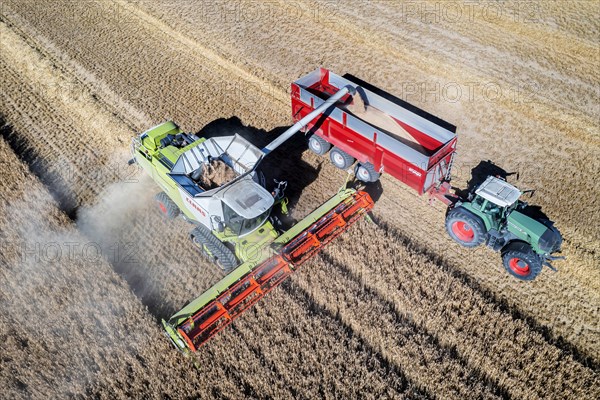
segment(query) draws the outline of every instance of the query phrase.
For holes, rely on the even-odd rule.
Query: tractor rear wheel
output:
[[[357,178],[359,180],[366,183],[376,182],[380,178],[380,174],[371,163],[365,162],[367,163],[360,163],[356,165],[355,170],[355,175]]]
[[[333,165],[338,168],[344,170],[349,168],[356,161],[353,157],[336,147],[330,150],[330,159]]]
[[[162,214],[164,214],[167,218],[172,219],[176,218],[179,215],[180,211],[178,207],[172,199],[164,192],[159,192],[161,193],[156,194],[155,199]]]
[[[486,238],[486,232],[484,223],[480,218],[474,215],[465,209],[459,206],[450,210],[446,218],[446,229],[451,238],[460,244],[465,247],[474,247],[478,246],[484,242]]]
[[[521,280],[530,281],[536,278],[543,268],[543,263],[541,257],[534,252],[528,244],[518,242],[520,243],[509,244],[502,253],[503,265],[509,274]]]
[[[324,155],[330,150],[332,145],[324,139],[314,133],[308,140],[308,146],[310,150],[314,153],[318,155]]]
[[[198,249],[209,261],[213,262],[226,273],[235,268],[238,264],[237,260],[233,252],[222,242],[210,232],[207,228],[202,225],[198,225],[190,234],[190,238],[194,244]]]

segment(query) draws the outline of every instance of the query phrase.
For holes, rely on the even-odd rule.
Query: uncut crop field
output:
[[[286,1],[3,0],[0,7],[0,388],[5,398],[249,398],[600,399],[600,8],[595,1],[512,2],[364,1],[299,0]],[[534,282],[520,282],[504,272],[499,255],[485,248],[462,249],[445,234],[443,205],[433,204],[391,177],[383,175],[371,221],[362,220],[328,246],[297,273],[188,359],[173,350],[159,323],[223,277],[188,242],[189,223],[164,220],[154,206],[153,197],[160,189],[134,166],[128,166],[130,138],[159,123],[172,119],[188,132],[213,134],[236,132],[262,146],[290,126],[289,83],[320,66],[356,76],[458,126],[458,151],[452,185],[464,188],[479,162],[490,160],[508,172],[519,172],[508,179],[523,189],[537,189],[531,200],[556,222],[563,235],[565,260],[556,262],[557,274],[546,268]],[[288,180],[292,217],[298,220],[334,194],[347,175],[308,150],[300,134],[268,157],[269,175]]]

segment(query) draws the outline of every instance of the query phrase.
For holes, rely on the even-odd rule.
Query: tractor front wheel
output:
[[[486,232],[484,224],[482,220],[465,209],[459,206],[450,210],[446,218],[446,229],[450,237],[458,243],[465,247],[474,247],[478,246],[484,242],[486,238]]]
[[[509,244],[502,253],[503,265],[509,274],[521,280],[530,281],[536,278],[543,268],[543,263],[541,257],[534,252],[528,244],[524,243],[518,243],[514,244]]]
[[[191,232],[190,237],[194,245],[203,255],[207,259],[215,264],[226,273],[234,269],[238,264],[236,257],[229,248],[209,231],[206,227],[199,225]]]
[[[155,201],[157,202],[159,209],[163,215],[170,219],[174,219],[179,215],[180,211],[178,207],[165,192],[159,192],[155,197]]]

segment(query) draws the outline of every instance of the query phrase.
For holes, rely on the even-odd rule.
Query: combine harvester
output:
[[[456,147],[455,127],[425,113],[366,89],[367,83],[359,84],[320,68],[293,83],[291,90],[292,113],[295,124],[261,150],[238,135],[206,138],[184,133],[172,122],[163,123],[134,138],[132,146],[133,160],[151,175],[163,191],[155,197],[162,212],[171,219],[180,215],[195,226],[190,235],[192,243],[228,275],[162,324],[175,347],[184,352],[194,351],[291,274],[301,265],[373,208],[374,204],[367,192],[345,187],[301,221],[283,232],[276,213],[287,214],[286,182],[279,182],[269,191],[257,169],[264,157],[298,132],[305,132],[310,150],[320,155],[328,154],[335,167],[346,170],[353,166],[356,178],[363,182],[375,182],[385,172],[432,199],[439,199],[448,205],[446,227],[451,237],[465,247],[473,247],[485,242],[496,250],[501,250],[506,270],[518,278],[528,280],[534,278],[561,243],[560,233],[547,221],[534,220],[522,213],[525,203],[519,201],[520,191],[503,180],[491,176],[465,199],[450,194],[450,174]]]

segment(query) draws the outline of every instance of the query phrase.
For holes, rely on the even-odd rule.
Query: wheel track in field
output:
[[[570,396],[577,396],[579,389],[593,383],[599,372],[594,361],[576,352],[568,353],[559,346],[547,343],[543,334],[529,328],[528,322],[517,318],[492,299],[487,299],[463,281],[464,275],[454,276],[454,269],[434,255],[421,253],[407,237],[403,242],[405,248],[410,248],[411,252],[397,254],[393,249],[379,244],[381,254],[372,257],[367,255],[368,246],[358,245],[351,249],[349,237],[343,237],[340,242],[323,251],[321,258],[331,267],[357,284],[362,285],[364,291],[370,292],[396,312],[400,318],[408,320],[416,329],[426,333],[442,347],[456,353],[457,359],[473,368],[484,378],[494,382],[503,394],[516,398],[529,397],[531,388],[545,388],[546,394],[537,394],[544,398],[550,393],[572,391]],[[499,351],[492,351],[483,343],[473,339],[470,335],[474,333],[479,336],[499,331],[503,333],[494,341]],[[521,369],[516,375],[513,362],[524,356],[536,367]],[[396,231],[376,221],[376,231],[380,231],[385,239],[395,237]],[[485,313],[486,318],[480,320],[479,324],[466,326],[464,322],[457,323],[458,319],[472,321]],[[365,237],[372,231],[365,222],[355,237]],[[438,276],[430,271],[441,264],[447,278]],[[503,335],[516,338],[510,347],[502,342]],[[540,375],[547,376],[556,374],[559,381],[548,383]],[[592,398],[600,392],[600,385],[586,394]],[[563,381],[568,373],[578,382]],[[368,267],[369,263],[379,265],[375,272]],[[517,340],[520,335],[527,335],[527,341]],[[401,259],[382,264],[381,259],[392,260]],[[541,367],[547,360],[554,360],[547,366]],[[313,280],[317,282],[323,277],[317,276]],[[560,365],[560,371],[551,365]],[[557,387],[548,388],[549,384]]]
[[[429,72],[433,76],[440,73],[440,70],[432,66],[435,62],[430,63],[422,62],[412,55],[417,54],[413,48],[403,51],[391,44],[394,41],[386,40],[395,35],[388,25],[376,25],[377,29],[373,29],[373,25],[368,19],[356,18],[358,12],[353,14],[353,7],[340,7],[332,3],[326,3],[323,9],[327,8],[336,9],[325,14],[333,16],[332,20],[327,22],[327,27],[336,31],[350,40],[379,49],[382,53],[393,54],[395,58],[416,64],[422,69]],[[543,101],[543,108],[558,107],[564,110],[569,110],[570,104],[564,104],[536,93],[532,93],[537,101]],[[307,11],[316,8],[313,0],[299,0],[296,4],[302,4],[301,8],[306,11],[302,14],[313,18],[313,22],[318,23],[321,16]],[[582,129],[574,131],[568,131],[569,135],[588,144],[597,144],[598,141],[582,133]],[[441,30],[436,24],[416,23],[412,20],[411,26],[417,31],[426,29],[435,31],[439,35]],[[451,52],[443,49],[432,55],[432,59],[452,58],[455,63],[459,62],[460,58]],[[451,71],[443,71],[446,80],[453,80],[460,76],[463,71],[451,63]],[[519,25],[513,21],[499,19],[493,22],[503,24],[508,31],[516,26],[523,29],[526,24]],[[507,87],[515,86],[499,71],[493,71],[495,80],[502,82]],[[528,108],[528,114],[539,118],[549,114],[533,109],[530,104],[521,104]],[[474,71],[479,75],[484,76],[483,67],[476,68],[471,63],[467,68]],[[515,108],[514,103],[506,100],[500,103],[508,109]],[[594,91],[594,84],[581,82],[580,86],[585,86],[587,90]],[[495,51],[478,44],[480,51]],[[587,63],[587,72],[593,72],[592,63]],[[586,113],[587,122],[593,121],[595,117]],[[566,47],[567,40],[561,38],[563,47]],[[408,41],[414,41],[416,37],[409,37]],[[507,54],[497,54],[499,58]],[[381,35],[383,30],[388,37]],[[588,42],[588,49],[580,51],[587,51],[591,47]],[[515,92],[520,88],[514,88]],[[544,68],[543,72],[548,74]],[[282,0],[277,0],[282,4]]]
[[[373,306],[374,313],[379,319],[383,316],[393,327],[401,327],[402,337],[417,343],[422,352],[429,352],[431,348],[436,349],[436,355],[429,357],[443,364],[450,364],[447,368],[465,380],[482,382],[485,390],[475,396],[491,395],[499,398],[508,399],[513,397],[508,388],[503,385],[495,378],[489,375],[465,358],[457,351],[456,346],[442,343],[438,337],[412,320],[410,316],[405,315],[399,311],[396,304],[388,300],[374,288],[364,284],[351,270],[329,254],[327,250],[323,250],[318,257],[318,261],[323,265],[316,267],[321,271],[326,269],[338,272],[337,276],[344,276],[343,280],[337,283],[353,288],[350,293],[358,298],[360,302]],[[369,328],[368,314],[364,321],[345,312],[344,307],[352,308],[350,304],[335,305],[336,307],[312,294],[314,290],[314,281],[310,279],[310,271],[306,276],[302,276],[293,281],[293,286],[288,291],[296,290],[300,296],[317,308],[318,312],[327,314],[355,335],[367,338],[364,340],[376,343],[377,327]],[[398,360],[398,351],[392,352],[385,350],[385,345],[395,342],[393,340],[380,344],[379,349],[388,362],[398,364],[402,360]],[[398,345],[400,353],[410,353],[410,350],[403,349],[404,345]],[[438,382],[431,387],[443,387],[442,383]],[[388,337],[389,331],[379,333]],[[416,372],[417,376],[425,374],[421,371]],[[409,354],[407,359],[411,359],[414,354]],[[466,396],[457,393],[456,396]],[[413,382],[418,378],[412,377]],[[403,367],[408,369],[409,365]]]
[[[83,67],[70,58],[61,53],[53,44],[47,41],[41,41],[42,35],[38,35],[35,37],[19,27],[19,23],[23,24],[26,22],[14,13],[9,17],[5,14],[0,14],[0,20],[6,23],[9,28],[20,36],[22,40],[39,53],[48,59],[52,61],[54,66],[64,75],[75,81],[87,91],[93,95],[97,102],[101,104],[104,108],[125,125],[131,132],[138,132],[144,130],[148,125],[150,118],[139,110],[123,100],[103,82],[97,79],[91,74],[87,73]],[[119,108],[119,105],[125,105]]]
[[[373,215],[373,220],[375,224],[382,232],[386,232],[404,245],[404,247],[409,248],[417,254],[424,257],[427,261],[440,267],[442,271],[460,282],[474,293],[476,293],[490,303],[495,305],[501,311],[511,316],[514,321],[521,321],[527,325],[531,331],[541,336],[547,344],[553,346],[572,357],[578,363],[597,372],[600,372],[600,363],[590,354],[584,353],[576,346],[561,337],[556,338],[548,327],[540,324],[536,319],[524,313],[518,308],[508,302],[506,298],[501,298],[494,292],[486,288],[469,275],[457,267],[454,262],[439,254],[431,252],[429,249],[400,230],[381,219],[382,216],[375,212]]]

